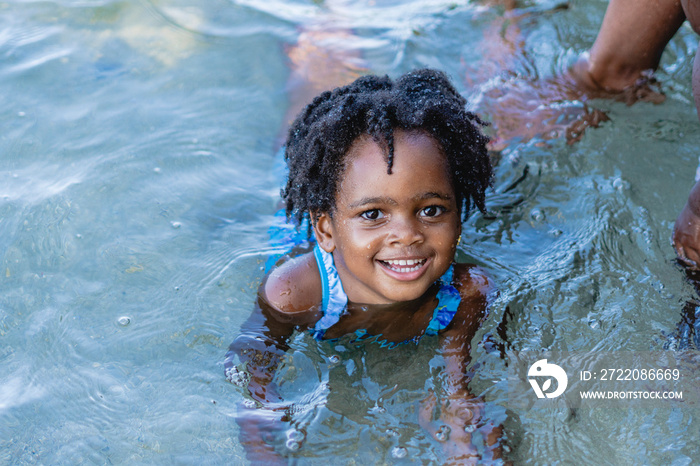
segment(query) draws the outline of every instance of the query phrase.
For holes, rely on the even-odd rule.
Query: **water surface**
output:
[[[489,121],[484,91],[490,86],[519,88],[565,70],[593,41],[607,3],[599,0],[572,0],[567,10],[545,0],[521,3],[530,14],[518,22],[516,52],[502,55],[492,38],[503,19],[503,9],[474,2],[437,0],[337,2],[293,1],[12,1],[0,3],[0,313],[0,463],[9,464],[245,464],[235,420],[246,393],[223,378],[223,355],[251,310],[268,255],[267,228],[274,223],[280,184],[272,172],[280,132],[288,118],[290,62],[286,54],[304,31],[327,23],[354,36],[348,44],[367,71],[396,75],[419,66],[443,68]],[[676,264],[669,240],[673,223],[694,181],[700,130],[690,92],[691,59],[698,39],[685,25],[665,53],[658,77],[668,98],[663,104],[594,101],[611,119],[570,146],[564,138],[509,141],[496,169],[496,185],[488,204],[496,218],[475,215],[466,224],[459,257],[486,267],[502,291],[478,340],[505,320],[508,351],[647,351],[668,348],[687,302],[697,296]],[[296,427],[306,430],[304,447],[288,454],[304,464],[326,464],[331,457],[346,463],[405,464],[439,462],[440,446],[419,429],[414,410],[428,388],[439,382],[440,361],[431,342],[389,353],[371,347],[347,349],[331,343],[318,345],[301,334],[280,377],[299,410]],[[654,410],[582,410],[574,417],[561,407],[531,411],[512,408],[503,381],[507,372],[505,361],[478,344],[472,352],[479,369],[471,387],[503,418],[517,463],[691,464],[698,456],[699,410],[664,406]],[[511,191],[504,191],[528,167],[528,176]],[[581,110],[582,102],[565,101],[562,107]]]

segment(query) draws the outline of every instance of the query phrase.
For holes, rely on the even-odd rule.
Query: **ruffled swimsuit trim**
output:
[[[335,267],[332,254],[325,251],[316,244],[314,248],[314,254],[322,282],[322,316],[311,331],[314,338],[318,340],[322,340],[327,330],[338,322],[345,313],[347,308],[348,299]],[[434,311],[425,333],[427,335],[436,335],[450,324],[456,313],[461,300],[459,292],[452,284],[454,267],[452,264],[443,276],[438,279],[439,289],[437,295],[438,303]],[[365,339],[369,337],[364,329],[355,332],[358,339]],[[395,346],[396,344],[383,342],[381,346]]]

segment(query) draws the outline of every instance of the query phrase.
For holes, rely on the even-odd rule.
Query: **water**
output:
[[[276,209],[279,184],[272,172],[277,141],[291,103],[285,90],[290,72],[286,52],[303,30],[326,22],[355,34],[347,47],[362,54],[352,65],[394,75],[421,65],[445,69],[469,99],[487,109],[482,91],[489,82],[506,82],[516,88],[564,69],[592,42],[607,4],[596,0],[573,0],[567,10],[543,0],[523,3],[532,14],[519,22],[520,52],[506,56],[490,54],[503,9],[463,1],[291,2],[220,1],[62,1],[52,2],[0,2],[0,330],[0,463],[5,464],[243,464],[236,421],[246,394],[223,377],[223,356],[252,307],[269,250],[266,231]],[[502,291],[478,339],[506,321],[504,337],[510,352],[545,349],[574,351],[663,350],[681,319],[685,303],[697,295],[673,261],[670,232],[694,179],[700,130],[690,94],[691,59],[697,39],[685,26],[670,45],[658,76],[668,97],[663,105],[595,102],[611,119],[570,146],[562,138],[511,142],[501,155],[489,204],[497,218],[472,217],[466,226],[459,256],[487,267]],[[324,464],[332,457],[347,463],[420,464],[440,461],[440,446],[419,427],[415,412],[427,389],[439,384],[441,363],[430,343],[388,352],[317,344],[301,335],[280,376],[288,398],[295,403],[295,424],[276,438],[301,464]],[[531,411],[509,407],[505,361],[476,344],[472,356],[479,365],[471,390],[486,397],[496,417],[503,416],[515,460],[528,463],[691,464],[698,455],[698,409],[664,406],[654,410]],[[504,190],[527,168],[528,176],[510,192]],[[582,104],[572,101],[562,105],[575,110]]]

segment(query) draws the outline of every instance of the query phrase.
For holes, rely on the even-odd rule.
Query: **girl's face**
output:
[[[449,175],[448,162],[437,142],[424,132],[395,130],[395,151],[392,175],[387,174],[387,166],[382,148],[368,136],[362,136],[353,143],[345,159],[346,167],[336,198],[336,208],[332,216],[321,214],[316,220],[315,233],[320,246],[333,255],[336,268],[349,299],[355,303],[385,304],[418,299],[447,270],[453,260],[461,228],[460,214]]]

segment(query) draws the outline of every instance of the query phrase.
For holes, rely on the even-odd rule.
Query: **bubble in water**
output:
[[[595,329],[599,328],[600,324],[598,320],[596,319],[590,319],[588,322],[588,324],[591,328],[595,330]]]
[[[247,409],[253,409],[257,407],[255,402],[252,400],[244,400],[242,403],[243,407],[244,407]]]
[[[533,209],[530,214],[531,218],[535,221],[540,222],[544,220],[545,216],[543,212],[541,210],[537,209]]]
[[[548,232],[551,236],[558,237],[562,235],[563,234],[562,230],[557,229],[553,229]]]
[[[121,326],[124,327],[128,326],[131,322],[131,319],[127,316],[122,316],[117,319],[117,323]]]
[[[302,431],[295,429],[291,429],[286,432],[287,439],[285,444],[287,449],[291,451],[297,451],[300,449],[305,437],[304,433]]]
[[[406,457],[408,453],[406,449],[406,448],[397,446],[393,448],[391,453],[393,458],[400,459],[404,458]]]
[[[247,387],[250,381],[251,375],[244,369],[240,369],[235,366],[233,366],[226,369],[225,374],[228,381],[240,387]]]
[[[286,442],[286,448],[291,451],[294,452],[299,450],[301,446],[300,443],[289,438]]]
[[[458,410],[459,416],[462,419],[467,421],[471,420],[474,416],[472,410],[467,407],[463,407]]]
[[[291,429],[286,432],[286,435],[289,440],[293,440],[298,442],[302,442],[304,440],[305,436],[303,432],[297,429]]]
[[[329,361],[333,364],[336,364],[340,362],[341,360],[340,356],[336,355],[332,355],[329,357]]]
[[[442,425],[437,431],[435,435],[436,439],[441,442],[444,442],[448,440],[450,435],[451,429],[450,427],[446,425]]]
[[[476,429],[476,425],[472,424],[467,424],[464,429],[465,432],[470,433],[474,432]]]
[[[180,222],[174,221],[170,223],[174,229],[178,229],[183,225]]]

